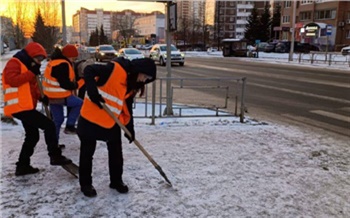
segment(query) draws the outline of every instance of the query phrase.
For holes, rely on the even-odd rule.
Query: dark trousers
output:
[[[96,147],[97,140],[105,141],[107,143],[108,153],[108,160],[110,180],[110,184],[116,183],[122,179],[123,167],[123,159],[121,137],[121,129],[117,124],[109,130],[88,121],[81,116],[78,121],[77,131],[79,138],[81,142],[80,150],[79,171],[79,182],[81,186],[92,185],[92,167],[93,157]]]
[[[48,154],[49,156],[56,155],[60,155],[61,151],[58,146],[58,142],[55,131],[56,133],[55,125],[52,120],[51,120],[44,115],[38,111],[34,110],[28,110],[30,111],[25,111],[13,114],[13,118],[14,117],[21,120],[23,127],[25,131],[25,137],[23,145],[20,153],[18,162],[16,164],[21,166],[26,165],[30,165],[30,157],[34,154],[34,149],[40,138],[39,129],[44,130],[44,135],[47,146]]]

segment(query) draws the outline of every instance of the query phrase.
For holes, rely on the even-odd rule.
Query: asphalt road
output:
[[[248,112],[248,116],[261,119],[267,119],[287,123],[300,124],[323,129],[328,132],[339,134],[346,137],[350,136],[350,72],[330,69],[319,69],[300,66],[281,65],[268,63],[247,62],[232,58],[187,58],[184,68],[173,64],[172,71],[172,77],[177,78],[208,78],[247,77],[247,84],[245,92],[245,103]],[[211,95],[213,99],[218,98],[222,98],[223,93],[216,90],[211,90]],[[165,77],[167,73],[165,67],[158,66],[159,77]],[[206,95],[208,101],[207,91],[196,89],[196,97],[200,98],[201,93]],[[200,83],[209,83],[205,80],[193,81],[193,85]],[[227,85],[232,89],[235,89],[234,83],[227,81]],[[232,102],[227,110],[233,111]],[[229,101],[234,101],[231,96]]]

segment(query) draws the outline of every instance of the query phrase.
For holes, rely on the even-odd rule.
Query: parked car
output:
[[[135,48],[123,48],[118,51],[118,55],[119,57],[123,57],[130,60],[136,59],[143,58],[145,57],[143,53],[139,50]]]
[[[345,46],[347,47],[343,47],[341,50],[342,55],[346,56],[344,55],[350,55],[350,46]]]
[[[167,58],[167,45],[165,44],[155,44],[150,51],[150,58],[154,60],[155,62],[159,62],[160,65],[165,66]],[[173,45],[172,44],[170,48],[171,52],[171,63],[177,63],[181,66],[183,66],[185,62],[185,57],[184,53],[181,52]]]
[[[209,47],[207,50],[207,52],[217,52],[218,50],[218,48],[216,47]]]
[[[280,53],[288,53],[290,50],[291,42],[289,41],[284,41],[282,42],[278,42],[275,46],[275,52]]]
[[[299,53],[310,53],[310,51],[321,51],[320,47],[317,46],[309,43],[305,43],[295,42],[294,48],[294,52]]]
[[[263,51],[266,52],[275,52],[275,47],[277,43],[276,42],[272,42],[267,45],[265,47]]]
[[[86,47],[86,52],[89,53],[89,57],[92,58],[96,57],[95,56],[96,51],[96,47],[88,46],[90,47]]]
[[[107,61],[111,60],[116,57],[118,56],[118,52],[114,49],[112,45],[100,45],[96,47],[96,53],[95,55],[96,61]]]
[[[264,51],[265,47],[270,43],[264,42],[260,42],[257,47],[258,49],[258,51]]]

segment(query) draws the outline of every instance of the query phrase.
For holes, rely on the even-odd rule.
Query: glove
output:
[[[48,106],[49,102],[49,98],[45,95],[44,96],[39,98],[39,101],[43,103],[44,105]]]
[[[131,137],[129,137],[125,132],[124,135],[129,141],[129,143],[132,143],[135,139],[135,133],[134,129],[133,124],[132,125],[130,121],[129,124],[125,126],[131,134]]]
[[[40,69],[41,65],[34,62],[30,64],[33,65],[29,68],[30,72],[32,72],[35,76],[36,74],[36,76],[41,74]]]
[[[101,104],[102,103],[100,102],[105,103],[105,101],[101,95],[99,94],[95,94],[93,95],[89,95],[90,100],[94,103],[101,109],[103,108]]]

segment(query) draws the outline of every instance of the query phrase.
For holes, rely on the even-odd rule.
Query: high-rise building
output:
[[[186,20],[184,21],[189,22],[195,25],[204,24],[205,14],[205,0],[189,1],[191,0],[178,0],[177,2],[176,0],[177,6],[177,7],[178,28],[181,29],[182,27],[183,22],[180,21],[182,20]]]

